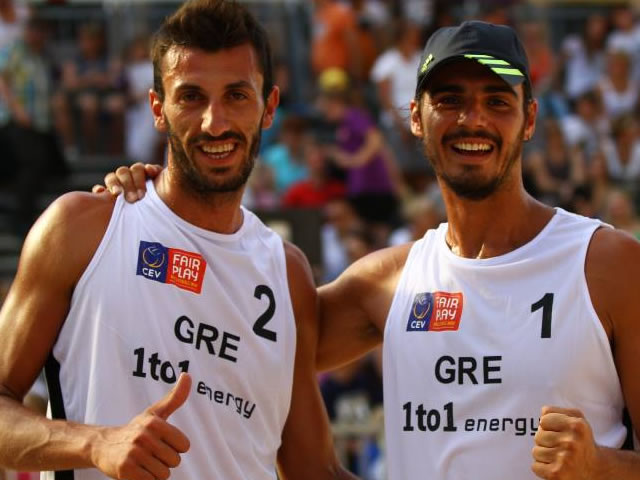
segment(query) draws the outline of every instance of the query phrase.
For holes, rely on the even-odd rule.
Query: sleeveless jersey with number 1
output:
[[[179,480],[211,479],[276,480],[276,455],[290,404],[296,341],[296,331],[286,273],[286,262],[282,240],[253,214],[243,208],[243,224],[235,234],[223,235],[197,228],[174,214],[158,196],[150,181],[145,199],[129,205],[119,196],[104,237],[74,291],[70,310],[46,367],[51,397],[50,408],[51,416],[88,424],[123,425],[168,393],[182,370],[192,375],[193,383],[187,402],[168,419],[189,437],[191,446],[178,468],[172,470],[171,478]],[[94,480],[107,478],[95,469],[49,474],[44,478]]]
[[[623,397],[607,336],[592,306],[584,273],[585,257],[593,232],[603,224],[558,209],[544,229],[527,244],[502,256],[486,259],[466,259],[454,255],[445,242],[446,223],[428,233],[411,248],[386,321],[383,356],[385,427],[389,480],[536,479],[531,470],[533,444],[542,405],[580,408],[592,427],[597,444],[620,448],[627,434],[622,422]]]

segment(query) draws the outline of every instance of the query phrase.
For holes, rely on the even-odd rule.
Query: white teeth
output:
[[[468,151],[487,151],[491,150],[491,145],[487,144],[469,143],[457,143],[453,145],[456,149]]]
[[[230,143],[228,144],[219,145],[213,146],[202,146],[202,150],[207,153],[214,154],[227,153],[233,150],[234,148],[234,144]]]

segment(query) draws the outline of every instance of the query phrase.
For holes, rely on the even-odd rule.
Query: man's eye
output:
[[[453,95],[442,96],[439,100],[438,98],[438,103],[446,105],[456,105],[460,103],[461,103],[461,99],[459,96]]]
[[[181,100],[185,102],[193,102],[199,100],[201,97],[201,95],[195,92],[186,92],[181,96]]]
[[[238,91],[232,91],[229,96],[235,100],[244,100],[248,98],[248,97],[245,93]]]
[[[509,104],[508,102],[501,98],[490,98],[488,103],[492,106],[508,106]]]

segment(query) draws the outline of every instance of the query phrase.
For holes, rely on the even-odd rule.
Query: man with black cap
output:
[[[534,133],[537,102],[532,98],[527,57],[512,28],[474,21],[438,30],[427,42],[419,69],[416,95],[411,104],[411,125],[436,173],[449,219],[417,242],[372,253],[349,268],[336,281],[320,289],[321,332],[317,359],[320,369],[347,362],[383,340],[384,409],[389,480],[459,479],[640,479],[640,454],[619,449],[633,443],[622,421],[625,406],[640,437],[640,383],[635,369],[640,363],[640,300],[640,244],[627,235],[596,221],[539,203],[524,190],[521,173],[522,145]]]

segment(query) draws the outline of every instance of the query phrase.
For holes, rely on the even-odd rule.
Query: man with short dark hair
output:
[[[264,30],[240,3],[223,0],[194,0],[181,6],[161,27],[153,44],[155,86],[149,98],[156,128],[169,136],[168,169],[146,187],[150,194],[133,206],[111,196],[71,193],[56,200],[35,224],[26,241],[15,281],[0,314],[0,465],[11,469],[57,471],[46,478],[147,480],[159,478],[261,480],[290,479],[354,479],[337,461],[315,374],[315,350],[317,341],[316,298],[310,267],[303,254],[263,225],[256,216],[239,204],[257,153],[261,130],[271,125],[280,94],[272,82],[269,43]],[[51,419],[37,416],[21,406],[22,398],[44,365],[49,386]]]

